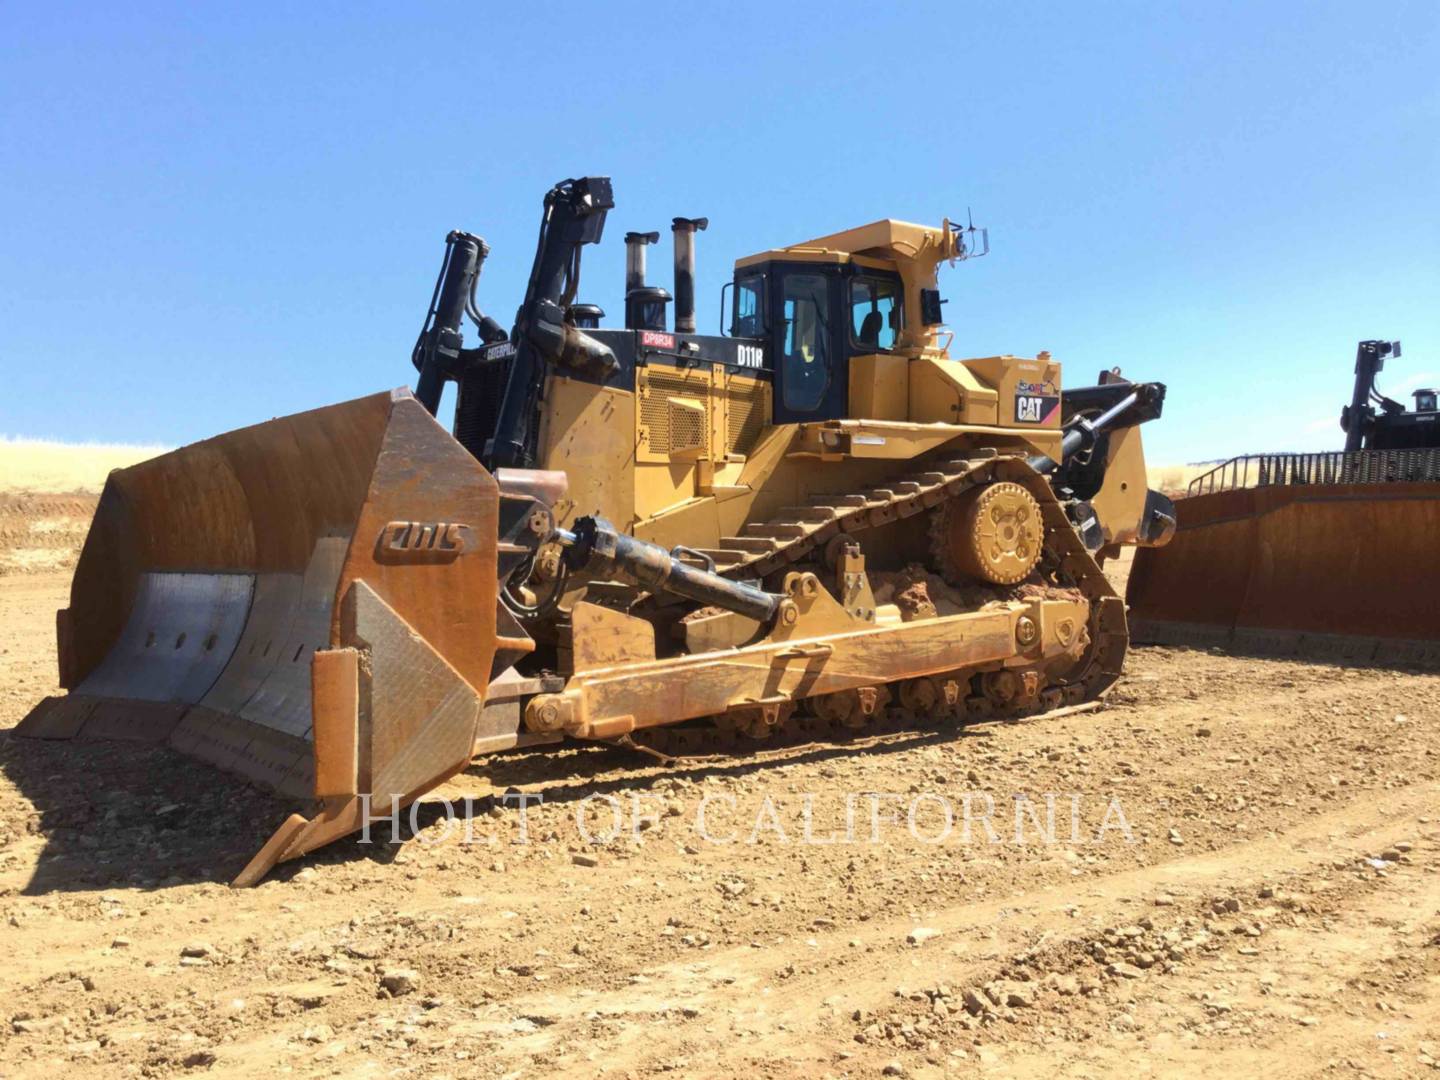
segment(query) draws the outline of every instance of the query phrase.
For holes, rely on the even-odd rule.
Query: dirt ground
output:
[[[32,559],[27,572],[0,572],[0,947],[4,953],[0,1075],[681,1076],[1151,1076],[1431,1075],[1440,1045],[1440,676],[1139,648],[1104,710],[1061,718],[966,727],[665,767],[608,747],[491,758],[448,789],[469,821],[451,825],[439,803],[419,812],[420,836],[392,845],[388,825],[284,868],[253,891],[225,884],[291,808],[169,752],[118,743],[47,743],[15,739],[9,730],[54,683],[53,612],[65,602],[67,575]],[[517,792],[545,800],[521,809]]]
[[[55,573],[72,570],[98,502],[96,495],[79,492],[61,495],[0,492],[0,578],[22,574]]]

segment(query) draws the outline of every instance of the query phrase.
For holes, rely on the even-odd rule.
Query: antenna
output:
[[[988,255],[990,248],[987,228],[977,228],[974,224],[971,208],[967,205],[967,226],[961,226],[957,223],[946,221],[950,228],[956,235],[957,254],[953,257],[952,262]]]
[[[990,249],[988,235],[988,228],[977,229],[973,222],[971,208],[967,205],[967,231],[969,242],[967,246],[972,257],[978,257],[989,254]],[[977,251],[977,231],[979,242]]]

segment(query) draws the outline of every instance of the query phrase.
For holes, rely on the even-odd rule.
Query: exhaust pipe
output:
[[[626,251],[625,300],[625,329],[663,331],[666,327],[665,306],[671,297],[665,290],[646,285],[646,247],[659,242],[658,230],[646,233],[628,232],[625,236]]]
[[[626,266],[625,287],[627,296],[634,290],[645,288],[646,283],[646,246],[659,242],[659,231],[644,233],[631,231],[625,234],[626,256]]]
[[[602,308],[597,305],[588,303],[572,303],[566,310],[566,321],[578,329],[598,329],[605,314]]]
[[[692,219],[677,217],[672,222],[674,257],[675,327],[676,333],[694,333],[696,329],[694,298],[695,245],[695,233],[708,227],[708,218]]]

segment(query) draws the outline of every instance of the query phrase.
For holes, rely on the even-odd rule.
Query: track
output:
[[[1089,648],[1073,669],[1033,694],[1007,703],[972,691],[973,671],[961,671],[927,680],[936,688],[925,691],[937,704],[926,712],[904,705],[910,690],[901,681],[881,688],[881,699],[863,724],[838,721],[813,708],[784,715],[778,728],[763,729],[766,741],[777,738],[788,744],[853,737],[857,728],[867,733],[986,718],[1019,718],[1095,700],[1119,677],[1128,639],[1122,601],[1081,541],[1046,479],[1017,456],[1002,456],[991,450],[969,457],[934,460],[889,482],[852,493],[813,495],[810,506],[791,508],[770,521],[748,525],[744,536],[722,537],[720,548],[701,552],[715,561],[717,572],[735,579],[765,577],[820,556],[825,545],[838,536],[854,536],[901,519],[931,515],[976,486],[996,481],[1020,483],[1038,501],[1045,520],[1045,553],[1038,570],[1046,589],[1078,589],[1090,605]],[[644,729],[625,741],[664,756],[733,752],[755,746],[754,736],[716,722],[703,720],[686,724]]]

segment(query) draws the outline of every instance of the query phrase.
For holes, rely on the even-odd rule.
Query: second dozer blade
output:
[[[1440,484],[1398,482],[1386,484],[1280,485],[1225,491],[1178,500],[1178,532],[1169,547],[1138,550],[1126,593],[1136,641],[1226,647],[1266,653],[1303,655],[1363,662],[1440,665],[1440,621],[1431,580],[1440,531]]]

